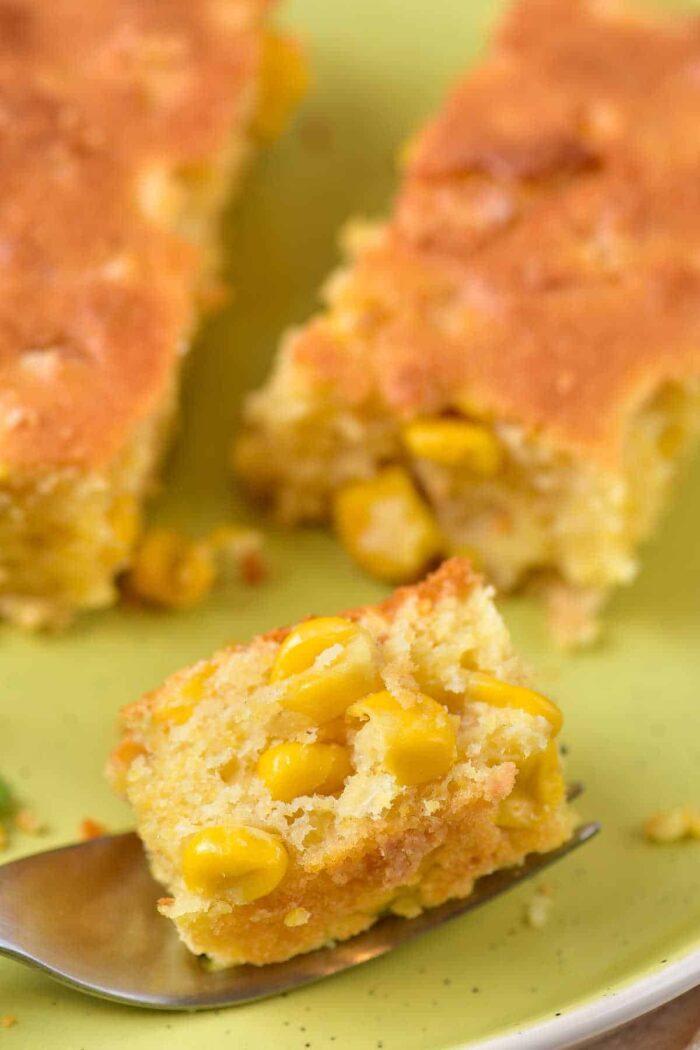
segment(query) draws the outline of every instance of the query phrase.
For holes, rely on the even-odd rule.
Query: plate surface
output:
[[[570,778],[587,783],[581,814],[605,822],[600,838],[545,876],[555,900],[551,922],[539,932],[522,923],[532,885],[374,964],[282,999],[213,1014],[173,1016],[129,1010],[81,997],[15,964],[0,960],[0,1014],[16,1014],[19,1024],[2,1033],[3,1047],[52,1050],[220,1047],[333,1050],[445,1050],[475,1042],[494,1048],[563,1046],[700,981],[700,844],[650,847],[638,835],[639,824],[651,811],[698,798],[700,758],[696,691],[700,673],[700,463],[683,482],[661,536],[648,551],[639,581],[613,603],[604,645],[584,655],[566,659],[549,647],[539,613],[518,600],[502,606],[520,649],[539,670],[539,680],[564,706]],[[236,307],[210,323],[190,363],[183,429],[169,471],[167,494],[154,510],[155,516],[196,532],[246,509],[228,485],[226,449],[243,392],[263,377],[280,329],[309,315],[318,284],[335,259],[334,230],[353,212],[377,215],[388,202],[394,182],[394,156],[412,129],[432,110],[455,74],[476,54],[499,7],[493,0],[352,0],[290,0],[284,16],[308,40],[317,81],[295,130],[257,162],[242,205],[227,222]],[[72,840],[86,815],[117,829],[129,825],[127,809],[111,797],[100,776],[118,708],[173,670],[223,644],[296,617],[378,598],[383,590],[359,575],[328,536],[311,531],[269,537],[274,579],[256,591],[232,584],[191,615],[161,615],[123,610],[87,618],[63,638],[25,638],[6,628],[0,642],[0,769],[51,827],[44,840],[15,837],[16,852]]]

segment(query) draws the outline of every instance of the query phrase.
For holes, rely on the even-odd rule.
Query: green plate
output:
[[[380,961],[285,998],[193,1017],[140,1012],[85,998],[7,960],[0,963],[0,1014],[15,1014],[19,1024],[1,1033],[3,1047],[109,1050],[223,1048],[435,1050],[485,1040],[491,1047],[512,1045],[506,1033],[527,1032],[517,1046],[558,1046],[600,1028],[612,1001],[627,1003],[627,1014],[700,978],[700,843],[654,848],[641,839],[638,826],[652,810],[700,798],[697,692],[700,675],[700,470],[696,467],[684,483],[660,537],[647,553],[640,580],[613,603],[604,644],[590,653],[566,659],[549,646],[538,611],[517,600],[502,604],[518,647],[539,669],[541,684],[562,700],[570,777],[588,785],[579,811],[605,823],[600,838],[545,875],[555,900],[551,922],[541,931],[525,926],[522,912],[534,889],[527,886]],[[436,106],[454,75],[474,57],[498,8],[487,0],[291,0],[284,17],[308,40],[317,82],[294,130],[261,159],[252,173],[242,206],[228,221],[236,306],[209,325],[190,363],[183,430],[168,472],[167,493],[154,514],[196,532],[246,509],[230,488],[226,452],[243,392],[263,377],[282,328],[309,315],[317,286],[335,260],[334,231],[352,213],[378,214],[388,203],[394,182],[394,156],[410,132]],[[102,764],[112,741],[116,710],[173,670],[225,643],[301,616],[379,598],[383,590],[360,575],[327,535],[312,531],[269,537],[273,579],[256,590],[232,584],[192,614],[162,615],[123,610],[86,618],[64,637],[26,637],[5,628],[0,659],[0,768],[51,827],[42,841],[15,835],[16,852],[71,841],[85,815],[122,829],[130,816],[102,782]]]

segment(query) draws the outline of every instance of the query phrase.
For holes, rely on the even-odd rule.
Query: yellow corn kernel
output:
[[[493,477],[501,468],[503,461],[503,450],[492,430],[480,424],[455,419],[416,420],[403,428],[403,439],[407,449],[414,456],[449,467],[463,467],[482,477]]]
[[[515,708],[544,718],[550,723],[554,737],[558,734],[563,724],[563,716],[557,705],[541,694],[527,688],[511,684],[481,672],[474,672],[469,680],[468,691],[469,698],[483,702],[491,706],[501,708]]]
[[[348,749],[336,744],[286,742],[269,748],[261,755],[257,767],[257,774],[267,787],[273,799],[287,803],[302,795],[331,794],[339,790],[352,771]]]
[[[302,50],[294,38],[270,31],[263,36],[260,60],[259,92],[257,106],[252,125],[253,133],[263,142],[273,141],[283,133],[294,109],[307,92],[309,85],[308,67]]]
[[[174,686],[171,693],[163,703],[153,709],[152,720],[156,723],[184,724],[191,716],[197,704],[202,698],[204,694],[204,684],[214,671],[214,665],[208,664],[188,676],[181,684]]]
[[[347,485],[337,493],[334,502],[334,522],[339,538],[351,556],[369,574],[393,583],[416,579],[428,565],[443,552],[444,542],[435,519],[405,470],[394,467],[385,469],[371,479]]]
[[[416,694],[412,706],[404,708],[390,692],[381,691],[356,702],[347,711],[347,717],[376,721],[382,735],[383,766],[400,784],[408,786],[429,782],[446,774],[454,764],[457,756],[455,731],[448,713],[444,707],[425,694]]]
[[[136,597],[167,608],[183,609],[192,607],[201,602],[213,585],[216,574],[214,560],[210,546],[205,542],[190,540],[173,530],[158,527],[146,533],[136,550],[128,578],[128,588]]]
[[[188,721],[194,710],[196,704],[178,701],[176,702],[163,704],[153,710],[152,719],[153,723],[162,724],[181,725]]]
[[[311,668],[318,657],[323,652],[335,645],[343,645],[353,637],[359,629],[352,621],[339,617],[320,617],[303,622],[290,632],[282,643],[275,658],[270,677],[271,682],[275,682]]]
[[[299,625],[285,640],[279,650],[271,672],[271,681],[275,683],[287,683],[279,701],[287,709],[306,715],[319,725],[332,721],[344,713],[349,704],[373,690],[379,682],[375,646],[372,638],[364,628],[342,618],[318,618]]]
[[[264,830],[242,825],[206,827],[190,837],[185,843],[182,854],[182,868],[185,884],[191,891],[205,895],[230,893],[237,904],[247,903],[272,892],[284,877],[288,866],[288,854],[280,838]]]
[[[556,743],[552,740],[543,751],[528,758],[519,771],[513,791],[500,805],[496,823],[501,827],[510,828],[526,828],[534,826],[541,820],[543,815],[558,808],[563,800],[565,792],[561,765]]]

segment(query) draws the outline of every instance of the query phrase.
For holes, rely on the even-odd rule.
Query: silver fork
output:
[[[129,1005],[168,1010],[197,1010],[239,1004],[273,996],[367,962],[482,904],[535,875],[593,837],[601,829],[598,823],[583,824],[561,848],[544,855],[531,854],[519,867],[498,871],[479,880],[469,898],[451,901],[411,919],[388,917],[346,942],[265,967],[241,966],[213,973],[183,947],[171,922],[158,914],[155,903],[164,890],[151,878],[140,841],[134,832],[108,836],[26,857],[0,867],[0,953],[43,971],[67,985],[95,995]],[[569,798],[581,793],[579,786],[569,789]]]

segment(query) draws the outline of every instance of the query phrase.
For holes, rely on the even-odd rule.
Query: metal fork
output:
[[[367,962],[482,904],[540,872],[592,838],[601,828],[596,822],[579,827],[568,842],[550,854],[531,854],[522,865],[480,878],[469,898],[453,900],[410,919],[387,917],[350,940],[266,967],[242,966],[212,973],[180,943],[173,925],[156,911],[156,901],[164,892],[149,873],[141,843],[135,833],[116,834],[34,855],[0,866],[0,953],[43,971],[67,985],[95,995],[129,1005],[168,1010],[197,1010],[239,1004],[273,996]],[[580,793],[579,786],[569,789],[569,798]]]

